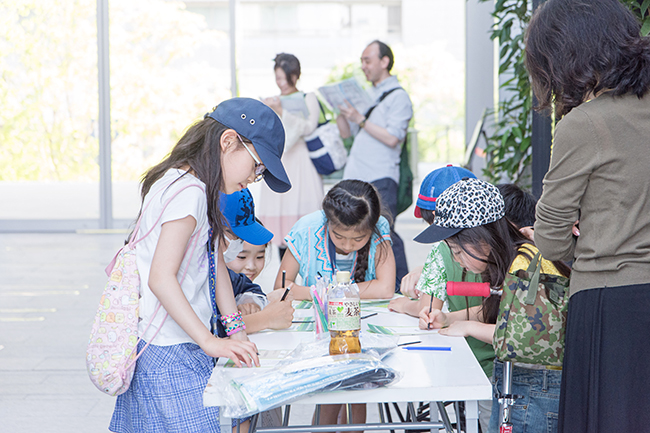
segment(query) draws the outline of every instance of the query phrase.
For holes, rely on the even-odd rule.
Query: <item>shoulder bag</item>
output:
[[[541,273],[541,255],[537,252],[526,271],[520,270],[513,274],[508,274],[504,282],[502,294],[493,342],[496,357],[502,361],[512,361],[532,364],[562,366],[566,321],[569,298],[569,279],[561,276]]]

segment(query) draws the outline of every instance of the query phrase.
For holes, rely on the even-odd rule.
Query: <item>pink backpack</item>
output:
[[[153,197],[144,208],[137,222],[129,243],[120,249],[106,269],[106,273],[109,277],[103,292],[91,331],[86,353],[86,363],[89,376],[94,385],[103,392],[112,396],[120,395],[128,389],[134,373],[136,361],[151,342],[150,340],[140,353],[136,353],[139,340],[138,333],[140,286],[140,276],[136,264],[136,244],[148,236],[159,222],[166,207],[181,191],[194,186],[204,190],[201,185],[193,184],[182,188],[166,201],[157,220],[146,234],[136,240],[142,218]],[[200,233],[198,231],[188,242],[188,250],[191,245],[190,258],[194,252]],[[158,303],[154,312],[145,329],[145,333],[162,305]],[[166,313],[160,326],[151,339],[154,339],[167,317]],[[186,268],[179,283],[184,281],[187,270]]]

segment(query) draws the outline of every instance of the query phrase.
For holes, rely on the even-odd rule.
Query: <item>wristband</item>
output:
[[[221,315],[220,320],[224,326],[226,326],[230,323],[238,321],[242,321],[241,311],[236,311],[238,312],[228,315]]]
[[[245,331],[246,327],[244,323],[243,322],[239,322],[237,323],[231,327],[226,328],[226,332],[227,336],[230,336],[236,333],[241,331]]]

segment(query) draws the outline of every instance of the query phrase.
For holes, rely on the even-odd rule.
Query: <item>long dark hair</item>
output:
[[[221,162],[221,137],[228,128],[212,118],[208,117],[189,127],[168,155],[158,164],[152,167],[142,176],[141,195],[143,201],[154,183],[160,179],[169,169],[187,166],[206,186],[208,221],[213,231],[212,246],[214,246],[217,240],[221,240],[224,233],[224,219],[220,210],[219,201],[219,195],[224,183]],[[238,141],[236,145],[241,146]]]
[[[462,230],[448,239],[457,244],[466,253],[471,256],[475,255],[468,247],[475,251],[479,251],[486,246],[491,250],[486,260],[487,264],[486,270],[481,274],[483,282],[489,282],[491,287],[501,287],[510,269],[512,263],[519,254],[524,254],[531,260],[535,256],[524,251],[520,252],[519,249],[526,244],[534,246],[533,242],[521,233],[504,217],[496,221],[477,227]],[[500,300],[499,296],[490,296],[483,301],[480,313],[484,323],[496,323]],[[570,271],[569,267],[562,262],[553,262],[558,271],[564,276],[569,277]]]
[[[609,90],[616,96],[632,93],[641,98],[650,86],[650,38],[640,36],[640,24],[631,12],[617,0],[549,0],[540,6],[533,15],[527,29],[525,39],[525,63],[538,104],[537,109],[541,110],[549,108],[554,102],[556,117],[561,117],[586,100],[589,95]]]
[[[372,184],[358,180],[343,180],[330,189],[323,200],[322,207],[328,222],[341,227],[358,229],[362,231],[370,230],[374,234],[380,235],[376,225],[382,213],[382,206],[380,197],[375,188]],[[369,251],[372,240],[372,235],[367,243],[357,252],[357,259],[353,277],[356,282],[365,282],[365,275],[368,268]]]

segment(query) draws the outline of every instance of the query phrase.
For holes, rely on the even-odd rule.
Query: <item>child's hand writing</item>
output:
[[[279,302],[282,297],[283,296],[286,289],[276,289],[267,294],[267,299],[268,299],[270,303]],[[288,300],[290,304],[294,299],[294,296],[292,290],[290,290],[285,299],[285,303]],[[293,283],[292,283],[287,287],[292,288],[293,288]]]
[[[263,312],[266,316],[268,321],[268,328],[273,329],[285,329],[290,327],[292,323],[294,311],[295,311],[290,300],[289,301],[290,293],[284,301],[278,301],[270,303],[264,308]]]
[[[420,311],[419,318],[419,325],[420,329],[440,329],[448,326],[448,319],[446,314],[441,311],[437,309],[433,310],[430,314],[427,306]]]

